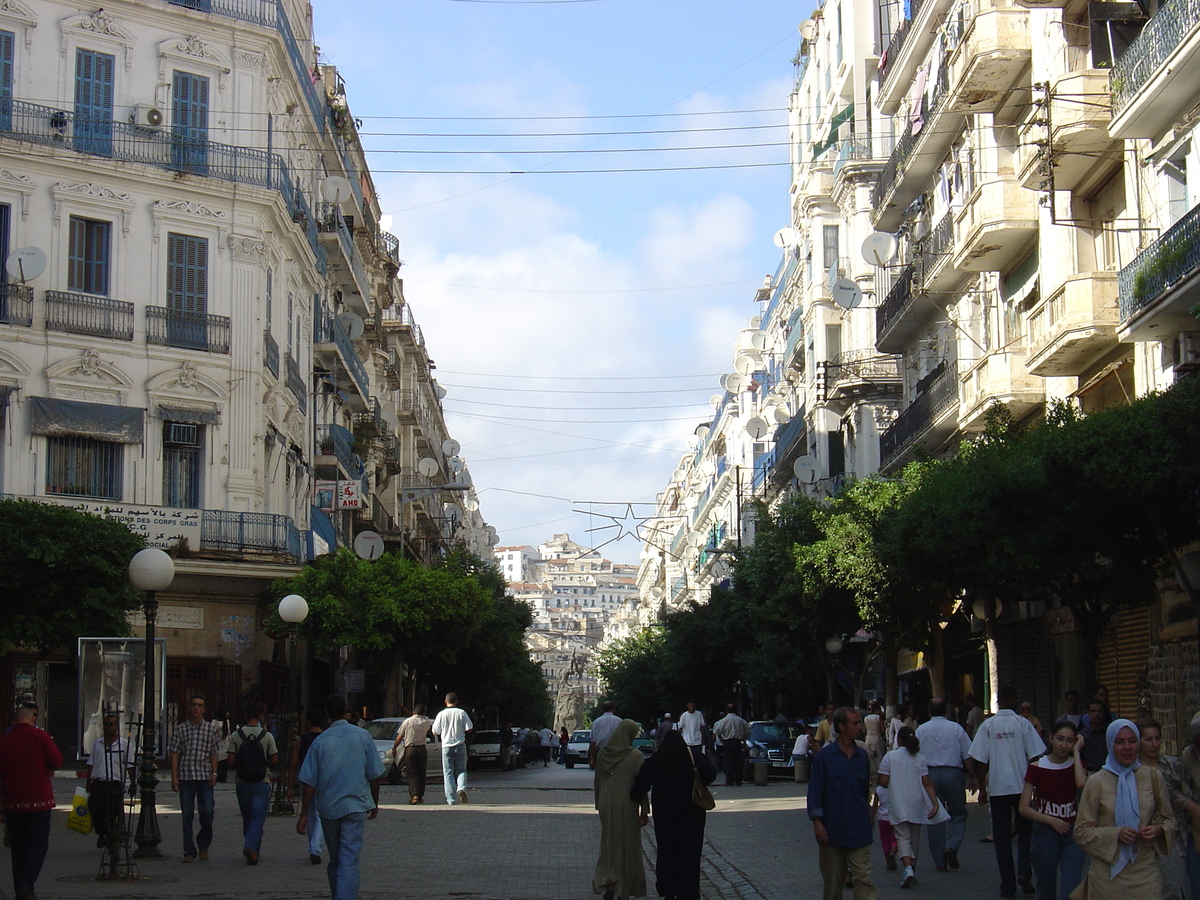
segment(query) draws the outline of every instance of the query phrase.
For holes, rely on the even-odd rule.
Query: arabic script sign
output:
[[[143,537],[148,547],[166,549],[178,543],[181,538],[186,538],[190,547],[197,550],[200,546],[202,510],[151,506],[123,503],[87,500],[77,498],[41,496],[37,497],[22,496],[21,499],[71,508],[117,521]]]

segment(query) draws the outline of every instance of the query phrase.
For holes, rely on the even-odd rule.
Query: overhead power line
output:
[[[365,120],[418,121],[536,121],[540,120],[555,121],[575,121],[665,118],[753,114],[779,112],[788,112],[788,107],[773,107],[741,110],[722,110],[642,113],[636,114],[549,115],[513,116],[410,116],[388,115],[364,115],[356,117]]]

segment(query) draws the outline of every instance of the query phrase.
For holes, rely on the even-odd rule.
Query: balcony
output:
[[[230,321],[228,317],[198,313],[182,312],[164,307],[150,306],[146,308],[147,318],[147,344],[217,353],[230,353]]]
[[[988,410],[995,402],[1005,406],[1015,419],[1044,403],[1045,393],[1042,379],[1029,373],[1025,363],[1026,355],[1023,349],[988,352],[962,375],[962,396],[959,428],[965,432],[982,430],[986,424]]]
[[[890,398],[898,398],[903,388],[899,356],[880,356],[874,348],[843,351],[824,365],[824,387],[818,389],[818,398],[824,402],[844,404]]]
[[[918,243],[917,255],[922,289],[926,291],[936,291],[948,289],[953,286],[962,278],[962,274],[951,263],[953,252],[955,214],[953,210],[945,213],[933,230]]]
[[[1047,151],[1053,168],[1054,190],[1085,191],[1104,178],[1121,163],[1124,145],[1109,134],[1110,110],[1107,100],[1108,70],[1086,69],[1062,76],[1051,84],[1046,119],[1050,126],[1049,135],[1040,117],[1022,126],[1019,136],[1019,174],[1022,185],[1031,190],[1041,190],[1049,184],[1045,162]]]
[[[1001,176],[997,179],[981,183],[967,199],[957,221],[959,239],[956,243],[953,264],[960,272],[1003,271],[1026,253],[1030,242],[1035,238],[1038,226],[1038,194],[1023,187],[1015,176]]]
[[[1117,274],[1113,272],[1094,272],[1069,277],[1060,287],[1029,313],[1029,351],[1027,367],[1030,373],[1043,377],[1080,375],[1085,369],[1118,343],[1116,328],[1119,322],[1117,300]]]
[[[850,180],[879,172],[886,163],[895,146],[894,136],[878,134],[872,135],[855,136],[841,142],[832,173],[833,181],[831,194],[836,197]]]
[[[338,424],[318,425],[316,433],[316,466],[325,477],[341,480],[361,478],[364,470],[363,460],[355,450],[355,439],[351,432]]]
[[[359,399],[357,405],[365,407],[370,401],[370,385],[365,367],[344,327],[339,319],[321,306],[317,307],[314,326],[314,351],[326,364],[327,368],[333,369],[335,360],[340,361],[342,369],[346,372],[350,380],[349,384],[357,391]],[[340,388],[345,382],[340,379]]]
[[[880,437],[881,470],[896,470],[911,459],[912,452],[918,447],[933,451],[954,432],[956,423],[954,413],[958,410],[959,384],[955,367],[944,362],[927,377],[928,383],[918,384],[918,392],[910,405],[903,410]]]
[[[45,295],[47,306],[46,330],[121,340],[132,341],[134,328],[134,307],[132,303],[115,300],[105,297],[87,294],[56,291],[47,291]]]
[[[290,516],[205,509],[202,513],[200,551],[215,552],[239,557],[248,555],[274,557],[285,556],[296,562],[303,562],[304,558],[300,533]]]
[[[350,224],[338,209],[328,204],[322,204],[322,213],[318,221],[318,231],[327,253],[331,253],[335,270],[343,276],[339,281],[353,293],[360,297],[357,313],[364,316],[369,314],[366,304],[371,295],[371,284],[361,257],[352,237]]]
[[[403,335],[410,336],[415,346],[424,348],[423,332],[416,322],[409,306],[405,304],[398,308],[394,307],[380,311],[380,321],[385,330],[398,332]]]
[[[399,239],[393,234],[386,232],[380,232],[377,244],[378,254],[398,269],[401,264],[399,252]]]
[[[280,353],[278,344],[271,333],[269,329],[264,331],[264,363],[267,369],[277,378],[279,377],[280,365]]]
[[[873,224],[877,230],[893,231],[899,226],[903,212],[927,187],[930,179],[941,164],[955,139],[959,136],[963,114],[950,108],[945,101],[949,90],[948,65],[943,62],[920,119],[909,121],[872,189],[871,202],[874,212]]]
[[[1196,84],[1200,84],[1200,0],[1172,0],[1161,5],[1136,38],[1115,62],[1111,71],[1112,111],[1111,136],[1116,139],[1156,138],[1168,131],[1174,123],[1182,123],[1195,105]]]
[[[0,282],[0,325],[6,325],[30,327],[32,323],[32,311],[33,289],[27,286]]]
[[[1188,311],[1200,298],[1200,204],[1180,219],[1124,268],[1118,274],[1120,327],[1119,334],[1122,341],[1145,341],[1158,340],[1182,330],[1195,328],[1196,320]]]
[[[883,354],[901,354],[907,343],[929,317],[940,310],[929,294],[919,287],[918,272],[919,262],[907,266],[885,296],[883,303],[876,309],[876,350]]]
[[[951,96],[948,102],[954,109],[965,113],[996,112],[1022,80],[1028,81],[1032,53],[1028,10],[1017,7],[987,6],[982,8],[979,0],[956,5],[946,26],[950,44],[956,47],[951,57]]]
[[[886,51],[880,62],[881,81],[879,99],[880,110],[886,115],[896,115],[902,99],[909,92],[917,71],[934,42],[936,34],[940,27],[938,23],[946,15],[952,0],[914,0],[909,5],[907,19],[900,23],[890,38]]]
[[[302,413],[307,413],[307,397],[308,393],[306,380],[302,374],[298,363],[289,353],[285,355],[285,381],[286,385],[298,402],[298,406]]]

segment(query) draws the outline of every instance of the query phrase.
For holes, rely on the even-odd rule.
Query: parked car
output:
[[[566,768],[572,768],[577,764],[588,765],[590,738],[591,734],[590,730],[576,730],[571,736],[564,755],[564,763]]]
[[[500,730],[480,730],[472,733],[468,740],[468,752],[467,765],[469,769],[474,769],[484,765],[499,765],[500,757]]]
[[[640,750],[644,757],[648,758],[654,753],[656,746],[654,739],[650,737],[643,731],[632,743],[634,749]]]
[[[791,777],[794,773],[794,766],[791,757],[792,749],[800,732],[800,726],[795,723],[779,723],[768,721],[756,721],[750,723],[750,733],[746,742],[745,757],[745,777],[748,781],[753,779],[753,764],[765,760],[770,763],[770,775]]]
[[[406,779],[402,758],[398,757],[393,760],[392,749],[396,735],[400,726],[407,716],[378,718],[370,721],[365,728],[371,737],[388,774],[388,783],[393,784],[403,783]],[[441,776],[441,744],[430,732],[428,746],[427,777]],[[393,772],[390,765],[394,761],[398,764],[398,769]]]

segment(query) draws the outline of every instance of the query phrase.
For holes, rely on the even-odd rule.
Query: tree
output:
[[[142,596],[129,583],[128,564],[133,555],[145,546],[143,539],[116,521],[68,508],[22,500],[0,500],[0,528],[6,536],[0,547],[0,570],[5,574],[0,589],[0,604],[6,612],[0,619],[0,647],[26,646],[45,650],[72,644],[79,636],[122,636],[130,633],[126,614],[140,605]]]
[[[644,628],[629,637],[615,641],[600,651],[593,665],[605,697],[613,700],[620,715],[644,723],[656,722],[662,711],[661,687],[662,657],[666,634],[662,627]]]

